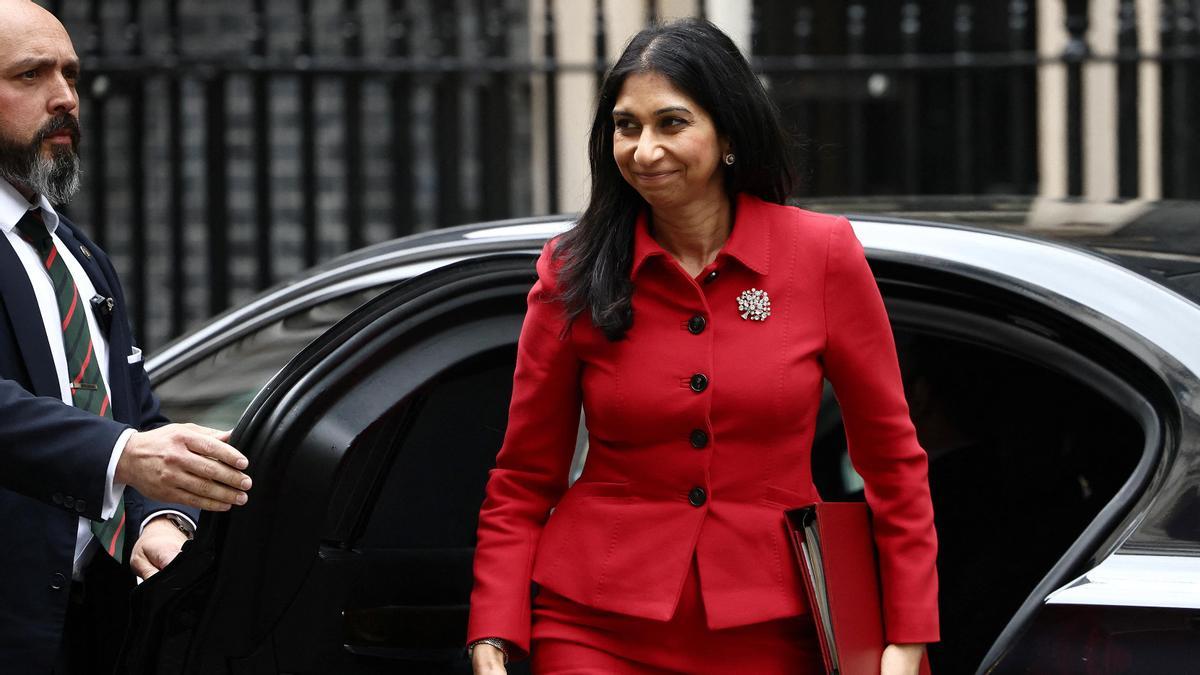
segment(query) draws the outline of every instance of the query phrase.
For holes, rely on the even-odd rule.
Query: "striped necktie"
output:
[[[84,304],[67,266],[59,254],[37,208],[26,212],[15,227],[23,238],[32,245],[39,255],[52,283],[57,301],[73,402],[76,407],[110,419],[112,415],[107,388],[96,359]],[[125,517],[124,500],[119,498],[114,516],[106,521],[92,521],[91,528],[106,552],[118,562],[122,562],[125,531]]]

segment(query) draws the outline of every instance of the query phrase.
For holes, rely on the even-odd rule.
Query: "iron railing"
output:
[[[560,167],[559,124],[576,124],[582,153],[587,121],[562,119],[559,83],[565,73],[603,73],[618,36],[605,21],[607,0],[591,0],[592,60],[565,62],[557,58],[565,3],[588,0],[160,0],[43,0],[67,25],[85,66],[81,88],[86,176],[84,191],[67,210],[113,254],[123,275],[141,339],[150,348],[254,293],[337,253],[410,232],[471,221],[559,210]],[[805,144],[805,195],[905,193],[1038,193],[1038,156],[1049,141],[1038,134],[1038,67],[1062,63],[1066,70],[1067,194],[1084,193],[1084,68],[1092,62],[1116,65],[1119,196],[1141,197],[1140,63],[1158,64],[1162,197],[1200,197],[1200,148],[1196,136],[1200,0],[1159,0],[1158,50],[1140,45],[1136,0],[1117,0],[1117,52],[1104,55],[1089,47],[1088,0],[1037,0],[1061,4],[1068,41],[1060,55],[1037,54],[1035,0],[756,0],[750,3],[750,57]],[[645,0],[644,19],[660,16],[660,2]],[[696,2],[698,15],[717,0]]]

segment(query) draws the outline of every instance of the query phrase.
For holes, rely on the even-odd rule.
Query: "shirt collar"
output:
[[[765,204],[758,198],[744,194],[738,194],[734,225],[729,237],[718,254],[717,260],[727,257],[734,259],[749,269],[761,275],[767,275],[769,270],[770,236],[771,223],[768,215],[762,212]],[[644,209],[639,215],[635,225],[633,259],[631,270],[631,278],[636,275],[646,260],[652,257],[669,255],[651,235],[649,231],[648,211]]]
[[[7,234],[13,230],[18,222],[28,210],[39,207],[42,211],[42,219],[50,232],[54,233],[58,227],[60,219],[57,213],[45,197],[39,194],[36,203],[32,204],[22,196],[20,192],[7,181],[0,178],[0,230]]]

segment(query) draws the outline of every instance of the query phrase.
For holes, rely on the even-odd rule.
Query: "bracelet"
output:
[[[473,658],[473,651],[476,646],[482,644],[487,644],[496,648],[502,652],[504,665],[507,665],[509,661],[509,654],[508,645],[505,640],[498,638],[483,638],[470,643],[467,648],[468,659]]]

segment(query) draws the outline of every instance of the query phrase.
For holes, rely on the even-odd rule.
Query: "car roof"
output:
[[[1165,286],[1195,303],[1200,302],[1200,256],[1191,252],[1200,251],[1200,205],[1187,202],[1138,202],[1106,203],[1014,197],[924,197],[815,198],[793,203],[809,210],[845,214],[856,222],[915,224],[925,227],[975,230],[1050,241],[1078,248],[1111,260]],[[346,292],[346,287],[395,282],[457,260],[495,253],[538,252],[546,240],[570,227],[576,216],[562,214],[495,221],[432,230],[382,242],[338,256],[314,267],[207,321],[203,327],[160,348],[148,362],[148,368],[159,366],[215,338],[250,329],[267,314],[277,315],[291,303],[310,304],[316,298]]]
[[[854,218],[917,221],[946,225],[950,224],[1019,234],[1080,247],[1117,262],[1168,287],[1194,302],[1200,303],[1200,202],[1179,200],[1175,201],[1097,201],[1010,196],[902,196],[898,197],[837,198],[806,200],[798,204],[811,210],[846,214]]]
[[[919,223],[934,226],[959,226],[1012,233],[1077,246],[1115,261],[1171,288],[1194,302],[1200,303],[1200,201],[1097,201],[1016,196],[935,196],[851,197],[793,200],[793,204],[812,211],[843,214],[854,220]],[[530,218],[520,218],[447,228],[391,240],[337,257],[311,270],[335,269],[391,251],[412,246],[418,240],[425,244],[457,242],[468,236],[480,239],[492,236],[511,238],[525,232],[545,232],[537,226],[546,225],[562,230],[574,220],[574,215],[563,214]]]

